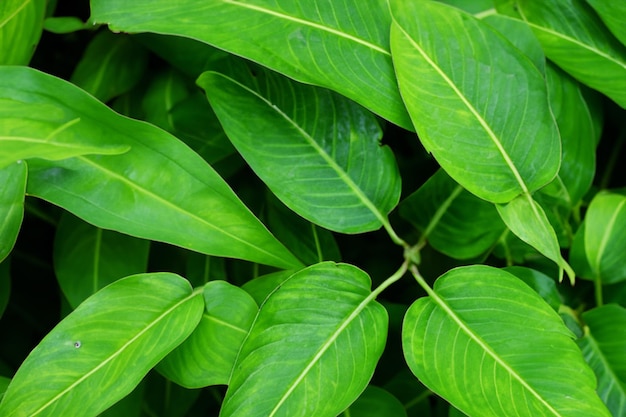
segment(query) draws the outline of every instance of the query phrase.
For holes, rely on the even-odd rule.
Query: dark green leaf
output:
[[[32,416],[95,416],[132,391],[149,370],[191,333],[200,319],[202,312],[202,298],[200,292],[194,292],[187,281],[173,274],[159,273],[130,276],[109,285],[88,299],[56,326],[29,355],[15,375],[0,406],[0,415],[8,417],[25,415]]]
[[[132,151],[112,157],[78,157],[54,163],[33,159],[29,165],[28,192],[58,205],[97,226],[148,239],[162,241],[208,254],[238,258],[283,267],[300,267],[300,262],[287,251],[247,209],[229,187],[205,161],[174,137],[153,126],[120,116],[78,88],[57,78],[26,68],[0,68],[1,98],[20,99],[24,104],[12,110],[16,120],[21,116],[25,128],[38,129],[44,119],[50,130],[57,129],[59,137],[67,141],[66,137],[83,142],[88,138],[100,148],[103,144],[118,143]],[[67,126],[69,121],[80,121],[60,132],[59,126]]]
[[[144,117],[143,119],[174,134],[173,122],[171,112],[175,105],[189,96],[190,92],[190,88],[189,81],[179,73],[171,68],[154,74],[145,94],[142,101],[142,107],[144,111]]]
[[[587,326],[584,337],[578,341],[580,347],[586,360],[594,371],[598,380],[598,386],[597,390],[599,395],[608,407],[614,417],[626,417],[626,367],[624,363],[624,354],[626,350],[626,308],[616,305],[606,305],[583,313],[583,318]]]
[[[401,402],[387,391],[381,388],[371,385],[370,384],[361,395],[341,416],[346,417],[406,417],[407,414]]]
[[[370,289],[371,281],[366,274],[352,265],[328,263],[314,265],[295,273],[266,299],[239,354],[220,415],[224,417],[243,416],[335,417],[358,397],[368,383],[384,347],[387,333],[387,315],[384,308],[374,300]]]
[[[586,0],[589,5],[594,8],[602,20],[611,31],[615,37],[619,39],[623,45],[626,45],[626,25],[624,21],[624,16],[626,16],[626,3],[620,1],[608,0]]]
[[[194,287],[199,287],[204,285],[210,281],[219,280],[226,280],[225,258],[215,257],[193,252],[189,252],[187,255],[187,260],[185,270],[185,277],[191,282]]]
[[[95,227],[65,212],[61,218],[56,231],[53,256],[55,273],[60,286],[71,307],[75,308],[88,297],[107,285],[126,276],[146,272],[148,258],[149,242],[129,236]]]
[[[560,162],[560,143],[558,130],[549,108],[544,77],[522,52],[504,39],[487,24],[461,11],[436,2],[414,2],[403,0],[391,1],[393,21],[391,35],[392,53],[401,92],[421,141],[451,177],[469,191],[486,200],[497,203],[506,203],[520,194],[531,192],[546,184],[556,176]]]
[[[266,298],[271,294],[291,276],[297,271],[284,270],[286,271],[280,271],[264,275],[253,279],[245,283],[242,287],[244,290],[250,294],[258,305],[262,305]]]
[[[46,0],[2,0],[0,3],[0,65],[24,65],[28,64],[33,54],[41,36],[46,8]]]
[[[26,163],[22,161],[17,162],[0,169],[0,263],[10,254],[16,241],[22,223],[24,212],[24,202],[27,178],[27,168]]]
[[[557,313],[563,302],[560,295],[554,280],[541,272],[530,268],[514,266],[502,269],[514,275],[528,285],[538,293]]]
[[[556,312],[527,285],[507,272],[486,266],[471,266],[451,270],[439,278],[427,297],[419,299],[408,309],[403,328],[403,347],[409,367],[424,384],[469,416],[476,417],[528,416],[609,417],[609,412],[595,392],[595,379],[593,373],[585,363],[569,331]],[[527,348],[532,340],[532,349]]]
[[[60,17],[49,17],[44,20],[43,28],[47,31],[57,34],[65,34],[75,32],[80,30],[87,29],[90,27],[89,23],[84,22],[80,19],[76,17],[70,16],[64,16]]]
[[[169,379],[182,386],[189,388],[198,388],[213,385],[227,385],[238,353],[242,343],[249,331],[258,311],[258,306],[249,294],[243,290],[224,281],[212,281],[204,286],[203,294],[205,302],[205,309],[202,319],[192,334],[178,347],[167,356],[157,367],[158,371]]]
[[[296,83],[277,74],[259,70],[256,82],[258,88],[254,90],[222,74],[208,72],[199,77],[198,84],[206,90],[208,98],[232,143],[252,168],[283,203],[306,219],[328,229],[345,233],[357,233],[374,230],[388,224],[387,215],[397,204],[401,190],[399,172],[390,148],[380,146],[381,130],[373,115],[354,103],[327,90]]]
[[[399,94],[389,51],[389,30],[390,19],[387,0],[370,0],[365,8],[358,0],[327,0],[295,3],[291,0],[263,0],[252,3],[236,1],[210,0],[199,4],[192,0],[172,2],[147,0],[129,2],[122,0],[91,0],[92,18],[94,22],[110,24],[113,29],[131,32],[150,32],[178,35],[196,39],[259,63],[299,81],[329,88],[360,103],[386,119],[406,128],[412,128]]]

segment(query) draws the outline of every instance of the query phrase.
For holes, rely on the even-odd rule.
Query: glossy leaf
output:
[[[55,273],[60,287],[72,308],[75,308],[88,297],[107,285],[126,276],[146,272],[148,257],[149,242],[115,232],[101,229],[91,225],[65,212],[58,225],[55,238],[53,257]]]
[[[598,393],[609,409],[614,417],[626,417],[626,368],[624,364],[624,352],[626,352],[626,308],[616,305],[606,305],[583,313],[583,318],[587,326],[584,337],[577,341],[586,360],[594,371],[598,380]]]
[[[575,273],[563,258],[561,254],[558,240],[554,230],[541,206],[529,195],[526,194],[518,197],[506,205],[497,205],[496,207],[502,219],[507,226],[515,235],[538,251],[549,259],[555,262],[560,267],[559,280],[561,279],[563,270],[566,271],[572,283],[575,277]]]
[[[524,282],[537,292],[557,313],[563,302],[554,280],[548,276],[541,272],[530,268],[518,266],[513,266],[504,268],[503,270],[512,274]]]
[[[428,242],[435,249],[449,256],[459,259],[468,259],[477,257],[493,247],[505,230],[506,226],[502,222],[494,205],[480,199],[466,191],[446,174],[444,170],[440,170],[415,192],[402,202],[400,206],[400,215],[414,225],[422,232],[421,239]]]
[[[371,1],[363,8],[357,0],[322,0],[304,3],[295,3],[290,0],[269,1],[259,0],[252,2],[213,0],[205,2],[200,6],[191,0],[181,2],[153,1],[91,0],[92,20],[99,23],[109,23],[112,29],[133,32],[151,32],[178,35],[196,39],[259,63],[299,81],[329,88],[356,101],[394,123],[407,128],[411,127],[398,92],[389,50],[388,30],[390,21],[387,2],[382,0]],[[144,13],[147,7],[152,13]]]
[[[48,17],[44,20],[44,24],[43,26],[45,30],[56,34],[65,34],[74,32],[85,29],[87,29],[91,26],[77,17],[71,16],[61,16],[57,17]]]
[[[401,92],[422,143],[451,177],[469,191],[486,200],[497,203],[506,203],[522,193],[534,191],[552,180],[558,171],[560,160],[560,143],[558,130],[549,109],[545,82],[541,74],[521,51],[505,40],[488,25],[461,11],[436,2],[414,2],[403,0],[393,0],[391,4],[393,19],[391,38],[392,53]]]
[[[407,363],[416,376],[427,386],[470,417],[528,416],[609,417],[609,413],[594,390],[596,382],[593,373],[585,363],[569,331],[555,311],[548,305],[528,286],[507,272],[486,266],[471,266],[451,270],[437,280],[433,289],[428,290],[429,296],[418,300],[410,307],[405,318],[403,332],[403,346]],[[532,339],[532,349],[528,349],[528,341]]]
[[[615,283],[626,279],[626,264],[623,257],[626,252],[626,195],[603,191],[596,195],[589,206],[585,218],[584,241],[585,253],[595,280],[599,279],[602,283],[607,284]]]
[[[626,45],[626,25],[624,21],[624,16],[626,16],[626,3],[618,1],[606,0],[586,0],[589,5],[591,5],[598,14],[607,27],[608,27],[615,37],[619,39],[623,45]]]
[[[149,370],[170,351],[182,342],[193,330],[201,317],[202,301],[200,293],[194,292],[187,281],[176,275],[167,273],[157,273],[131,276],[111,284],[88,299],[54,328],[30,354],[17,371],[0,405],[0,414],[7,417],[26,415],[49,416],[70,415],[95,416],[132,391]]]
[[[205,302],[205,310],[200,322],[192,334],[160,363],[157,368],[165,377],[184,387],[191,388],[197,388],[214,385],[227,385],[238,353],[242,343],[247,335],[258,311],[258,306],[247,292],[224,281],[212,281],[204,286],[203,295]]]
[[[605,94],[622,107],[626,107],[626,46],[622,45],[606,28],[590,6],[583,0],[523,0],[517,2],[520,13],[530,25],[541,44],[548,58],[582,83]]]
[[[103,102],[107,102],[113,98],[127,92],[140,81],[148,62],[148,58],[145,48],[133,41],[131,37],[112,33],[107,31],[102,31],[95,36],[87,47],[85,52],[72,74],[70,81],[91,94]]]
[[[354,103],[329,91],[293,82],[277,74],[263,71],[257,74],[259,88],[254,90],[222,74],[207,72],[199,78],[198,83],[207,93],[208,98],[230,140],[251,167],[285,205],[311,222],[334,231],[346,233],[357,233],[375,230],[388,223],[387,215],[398,203],[400,192],[400,178],[393,154],[389,148],[380,146],[381,130],[373,115]]]
[[[345,264],[321,263],[302,270],[294,274],[266,299],[239,354],[220,415],[224,417],[237,416],[300,416],[335,417],[355,400],[368,384],[385,344],[387,329],[387,315],[384,308],[374,300],[370,288],[371,283],[368,275],[353,266]]]
[[[285,249],[249,211],[227,185],[205,161],[174,137],[153,126],[120,116],[78,88],[64,81],[31,69],[0,67],[1,99],[22,100],[25,104],[13,109],[14,118],[29,116],[23,121],[24,128],[37,130],[42,122],[33,119],[33,114],[44,120],[53,129],[59,130],[59,137],[85,141],[89,138],[99,146],[110,143],[119,143],[131,151],[111,157],[79,157],[53,163],[34,159],[29,164],[28,192],[62,207],[98,227],[153,240],[163,241],[208,254],[238,258],[283,267],[297,267],[301,264]],[[66,126],[68,121],[83,120],[60,132],[59,126]]]
[[[386,390],[372,385],[369,385],[361,395],[340,417],[392,417],[406,417],[407,414],[401,402]]]
[[[285,270],[283,271],[279,271],[254,278],[242,285],[242,289],[243,289],[250,294],[258,305],[262,305],[267,297],[273,293],[276,289],[291,277],[296,271]]]
[[[24,202],[27,178],[27,170],[26,163],[19,161],[0,169],[0,263],[10,254],[16,241],[22,222],[24,214]]]
[[[46,8],[46,0],[3,0],[0,4],[0,65],[24,65],[28,64],[33,54],[41,36]]]

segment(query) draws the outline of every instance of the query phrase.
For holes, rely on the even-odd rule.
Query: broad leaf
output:
[[[158,365],[157,369],[170,380],[182,386],[189,388],[197,388],[214,385],[227,385],[238,353],[242,343],[249,331],[258,311],[258,306],[249,294],[240,288],[223,281],[213,281],[204,286],[203,295],[205,302],[205,310],[200,322],[192,334],[179,346],[173,351]]]
[[[557,313],[563,302],[554,280],[541,272],[530,268],[518,266],[510,266],[502,269],[514,275],[528,285],[538,293]]]
[[[372,0],[364,8],[358,0],[320,0],[305,2],[258,0],[253,1],[211,0],[199,4],[192,0],[175,2],[147,0],[129,2],[122,0],[91,0],[92,20],[99,23],[109,23],[112,29],[130,32],[149,32],[178,35],[200,40],[227,51],[254,61],[299,81],[329,88],[360,103],[386,119],[406,128],[412,128],[399,95],[389,49],[389,29],[390,18],[386,0]]]
[[[387,330],[387,315],[384,308],[374,300],[370,288],[371,283],[368,275],[353,266],[345,264],[321,263],[295,273],[266,299],[239,354],[220,415],[221,417],[244,416],[335,417],[357,398],[367,385],[385,345]]]
[[[372,385],[369,385],[361,395],[340,417],[406,417],[407,414],[401,402],[386,390]]]
[[[131,392],[149,370],[191,333],[200,319],[202,310],[202,298],[200,292],[193,292],[188,282],[177,275],[166,273],[157,273],[131,276],[109,285],[88,299],[56,326],[29,355],[17,371],[0,405],[0,416],[54,416],[69,415],[95,416]]]
[[[573,285],[575,274],[571,268],[563,258],[561,254],[558,240],[554,230],[541,206],[528,194],[524,194],[505,205],[497,205],[496,207],[502,219],[507,226],[515,235],[545,256],[555,262],[560,267],[559,280],[561,280],[563,271],[565,269]]]
[[[242,285],[242,289],[243,289],[250,294],[258,305],[262,305],[267,297],[272,294],[275,290],[291,277],[292,274],[297,271],[283,270],[285,271],[279,271],[254,278]]]
[[[130,151],[122,155],[92,157],[84,156],[53,163],[34,159],[29,164],[28,192],[62,207],[96,226],[152,240],[163,241],[208,254],[238,258],[283,267],[298,267],[301,263],[287,251],[247,209],[229,187],[205,161],[174,137],[153,126],[120,116],[78,88],[59,79],[28,68],[0,68],[0,98],[3,102],[19,100],[20,105],[13,108],[13,118],[20,121],[23,130],[38,132],[43,124],[49,130],[56,130],[60,139],[72,139],[80,142],[91,141],[101,147],[110,143],[119,143]],[[68,121],[77,121],[68,127]]]
[[[171,115],[172,108],[179,102],[187,98],[190,94],[189,81],[178,72],[172,69],[169,69],[155,73],[147,89],[142,101],[142,107],[144,111],[144,117],[143,119],[172,133],[174,133],[173,121]]]
[[[224,75],[212,72],[204,73],[197,82],[205,91],[230,140],[251,167],[283,203],[306,219],[328,229],[345,233],[357,233],[375,230],[388,223],[387,215],[397,204],[401,190],[399,172],[390,148],[380,146],[381,130],[374,116],[358,105],[330,91],[297,83],[277,74],[260,70],[254,83],[259,87],[253,89]]]
[[[422,232],[421,239],[427,242],[437,250],[449,256],[459,259],[468,259],[476,257],[484,253],[493,247],[507,227],[502,222],[494,205],[478,198],[467,191],[448,176],[444,170],[440,170],[418,189],[400,204],[400,215],[414,225]]]
[[[624,16],[626,16],[626,3],[620,1],[608,0],[586,0],[587,3],[593,7],[603,21],[613,34],[616,37],[620,40],[623,45],[626,45],[626,25],[624,21]]]
[[[391,38],[392,53],[401,92],[421,141],[451,177],[469,191],[486,200],[497,203],[506,203],[522,193],[534,191],[552,180],[558,171],[560,160],[560,143],[558,130],[549,108],[544,77],[522,52],[504,39],[487,24],[457,9],[435,2],[415,2],[404,0],[393,0],[391,4],[393,19]]]
[[[22,222],[24,214],[24,202],[27,178],[27,168],[26,163],[19,161],[0,169],[0,263],[10,254],[16,241]]]
[[[626,264],[623,257],[626,252],[626,195],[603,191],[596,195],[590,204],[585,217],[584,236],[584,244],[586,256],[594,278],[605,284],[615,283],[626,279]]]
[[[2,0],[0,3],[0,65],[24,65],[28,64],[33,54],[41,36],[46,8],[46,0]]]
[[[403,346],[407,363],[416,376],[427,386],[470,417],[528,416],[609,417],[610,414],[594,390],[596,382],[593,373],[585,363],[571,333],[554,310],[548,305],[528,286],[507,272],[486,266],[471,266],[451,270],[437,280],[433,289],[428,288],[429,297],[418,299],[406,313],[403,331]]]
[[[598,393],[609,409],[614,417],[626,417],[626,367],[624,363],[624,352],[626,352],[626,308],[616,305],[606,305],[583,313],[583,318],[587,326],[584,337],[577,341],[585,358],[595,373],[598,380]]]
[[[129,36],[119,35],[106,31],[102,31],[95,36],[87,47],[85,52],[72,74],[70,81],[91,94],[103,102],[106,102],[128,91],[140,81],[148,62],[147,51]]]
[[[521,0],[517,2],[520,13],[529,24],[540,42],[547,57],[579,81],[605,94],[622,107],[626,107],[626,48],[609,32],[595,13],[584,0]]]
[[[84,222],[68,213],[64,213],[58,225],[55,238],[53,256],[55,273],[60,287],[72,308],[75,308],[88,297],[107,285],[126,276],[146,272],[148,257],[149,242],[115,232],[101,229]]]

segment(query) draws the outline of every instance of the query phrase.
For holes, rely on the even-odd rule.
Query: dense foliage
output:
[[[489,0],[436,2],[425,0],[95,0],[87,1],[2,0],[0,8],[0,416],[347,416],[536,416],[626,417],[626,175],[620,161],[626,156],[626,3],[612,0]]]

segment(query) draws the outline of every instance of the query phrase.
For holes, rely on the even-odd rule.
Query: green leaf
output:
[[[586,360],[594,371],[598,380],[597,392],[609,409],[614,417],[626,417],[626,367],[624,363],[624,352],[626,352],[626,308],[616,305],[606,305],[583,313],[583,319],[586,323],[585,336],[577,341]]]
[[[437,280],[433,289],[428,288],[428,297],[417,300],[409,309],[405,318],[402,339],[406,360],[413,373],[427,386],[470,417],[528,416],[609,417],[610,414],[594,391],[596,381],[592,372],[584,361],[570,331],[565,326],[556,312],[548,305],[527,285],[507,272],[486,266],[470,266],[451,270]]]
[[[195,287],[203,286],[210,281],[217,280],[227,280],[227,274],[225,266],[226,262],[224,258],[205,255],[193,252],[189,252],[187,255],[187,259],[185,269],[185,276],[192,284]]]
[[[563,302],[554,280],[541,272],[530,268],[518,266],[512,266],[510,267],[503,268],[503,270],[512,274],[524,282],[537,292],[557,313]]]
[[[407,414],[401,402],[386,390],[372,385],[369,385],[361,395],[341,416],[346,417],[406,417]]]
[[[0,3],[0,65],[27,65],[31,58],[39,41],[42,32],[44,19],[44,14],[46,10],[46,0],[3,0]]]
[[[626,109],[626,46],[620,44],[606,28],[590,6],[582,0],[547,0],[541,1],[521,0],[517,2],[520,13],[529,24],[540,42],[547,57],[579,81],[604,94]]]
[[[132,392],[99,415],[99,417],[142,417],[141,410],[143,405],[145,386],[145,380],[143,380]]]
[[[447,175],[444,170],[440,170],[415,192],[401,203],[399,212],[401,216],[410,222],[422,232],[421,239],[428,242],[435,249],[447,255],[457,259],[468,259],[476,257],[484,253],[494,246],[506,228],[493,204],[480,199],[465,190]]]
[[[155,373],[149,373],[146,379],[146,393],[141,417],[152,416],[183,417],[198,416],[189,412],[190,410],[201,394],[199,390],[192,390],[181,387]]]
[[[168,273],[156,273],[131,276],[109,285],[88,299],[56,326],[29,355],[17,371],[0,405],[0,416],[55,416],[68,415],[95,416],[131,392],[149,370],[170,351],[182,342],[194,329],[202,314],[202,298],[200,292],[194,292],[187,281],[176,275]]]
[[[72,74],[70,81],[91,94],[103,102],[106,102],[128,91],[139,82],[145,71],[148,61],[147,51],[129,36],[116,34],[106,31],[102,31],[95,36],[87,47],[85,52]]]
[[[279,271],[254,278],[242,285],[242,289],[243,289],[250,294],[258,305],[262,305],[266,298],[273,293],[273,292],[296,272],[292,270],[286,270],[282,271]]]
[[[609,29],[615,37],[619,39],[623,45],[626,45],[626,25],[624,21],[624,16],[626,16],[626,3],[618,1],[608,0],[585,0],[598,14],[604,23]]]
[[[594,279],[598,279],[604,284],[616,283],[626,279],[626,264],[623,259],[626,252],[626,195],[616,193],[608,191],[602,191],[596,195],[590,204],[585,217],[584,240],[585,253],[593,274]]]
[[[554,230],[541,206],[528,194],[524,194],[505,205],[495,205],[503,221],[512,232],[523,241],[527,243],[549,259],[555,262],[560,267],[559,280],[561,280],[563,268],[566,271],[573,285],[575,274],[571,268],[563,258],[561,254],[558,240]]]
[[[53,256],[55,273],[60,286],[71,307],[75,308],[88,297],[107,285],[126,276],[146,272],[148,258],[149,242],[115,232],[101,229],[84,222],[68,213],[64,213],[58,225],[55,238]]]
[[[189,96],[190,92],[190,88],[189,81],[179,73],[170,68],[163,71],[157,72],[153,77],[142,100],[142,107],[145,113],[145,117],[143,119],[174,134],[173,122],[171,114],[172,109],[176,104]]]
[[[112,29],[130,32],[149,32],[178,35],[199,40],[263,65],[299,81],[329,88],[359,103],[393,123],[410,129],[411,125],[398,91],[389,49],[389,30],[390,19],[387,0],[371,0],[364,8],[358,0],[327,0],[295,3],[291,0],[260,0],[253,3],[230,0],[208,0],[200,5],[192,0],[172,2],[147,0],[129,2],[122,0],[91,0],[92,21],[100,23],[109,23]]]
[[[44,20],[43,27],[45,30],[56,34],[63,34],[72,33],[81,30],[88,29],[93,26],[87,22],[83,22],[80,18],[72,16],[61,16],[59,17],[48,17]]]
[[[531,192],[546,184],[556,176],[560,162],[560,143],[558,130],[549,108],[544,77],[524,54],[485,23],[457,9],[435,2],[415,2],[404,0],[393,0],[391,4],[393,19],[391,34],[392,54],[402,95],[422,143],[451,177],[469,191],[481,198],[496,203],[506,203],[522,193]]]
[[[22,222],[24,214],[24,205],[27,177],[27,168],[26,163],[19,161],[0,169],[0,262],[2,262],[11,252],[16,241]]]
[[[399,172],[390,148],[380,146],[381,130],[374,116],[358,105],[327,90],[296,83],[277,74],[259,69],[255,82],[258,87],[254,90],[222,74],[206,71],[197,82],[207,93],[208,98],[230,140],[251,167],[283,203],[309,221],[331,230],[346,233],[359,233],[378,229],[383,225],[388,226],[387,215],[397,204],[401,190]]]
[[[375,301],[370,289],[371,282],[367,274],[351,265],[326,262],[306,268],[294,274],[271,294],[263,304],[249,334],[242,347],[228,388],[220,416],[224,417],[239,416],[253,417],[258,416],[299,416],[334,417],[351,404],[367,386],[384,347],[387,333],[387,315],[385,309]]]
[[[62,207],[96,226],[152,240],[162,241],[208,254],[244,259],[281,267],[293,268],[302,265],[267,230],[240,201],[230,188],[205,161],[174,137],[151,125],[120,116],[75,86],[59,79],[28,68],[0,68],[0,101],[8,97],[13,100],[20,99],[24,104],[13,110],[15,119],[22,118],[24,126],[32,130],[43,124],[38,119],[51,120],[50,127],[67,125],[67,120],[83,120],[58,134],[65,142],[67,137],[83,142],[89,138],[102,148],[102,143],[119,143],[132,150],[124,154],[108,157],[91,157],[83,156],[53,163],[34,159],[29,164],[28,192]]]
[[[167,378],[184,387],[191,388],[197,388],[214,385],[227,385],[238,353],[242,343],[249,331],[258,311],[258,306],[249,294],[245,291],[224,281],[212,281],[204,286],[203,294],[205,302],[205,310],[200,322],[192,334],[179,346],[173,351],[158,365],[157,370]]]

